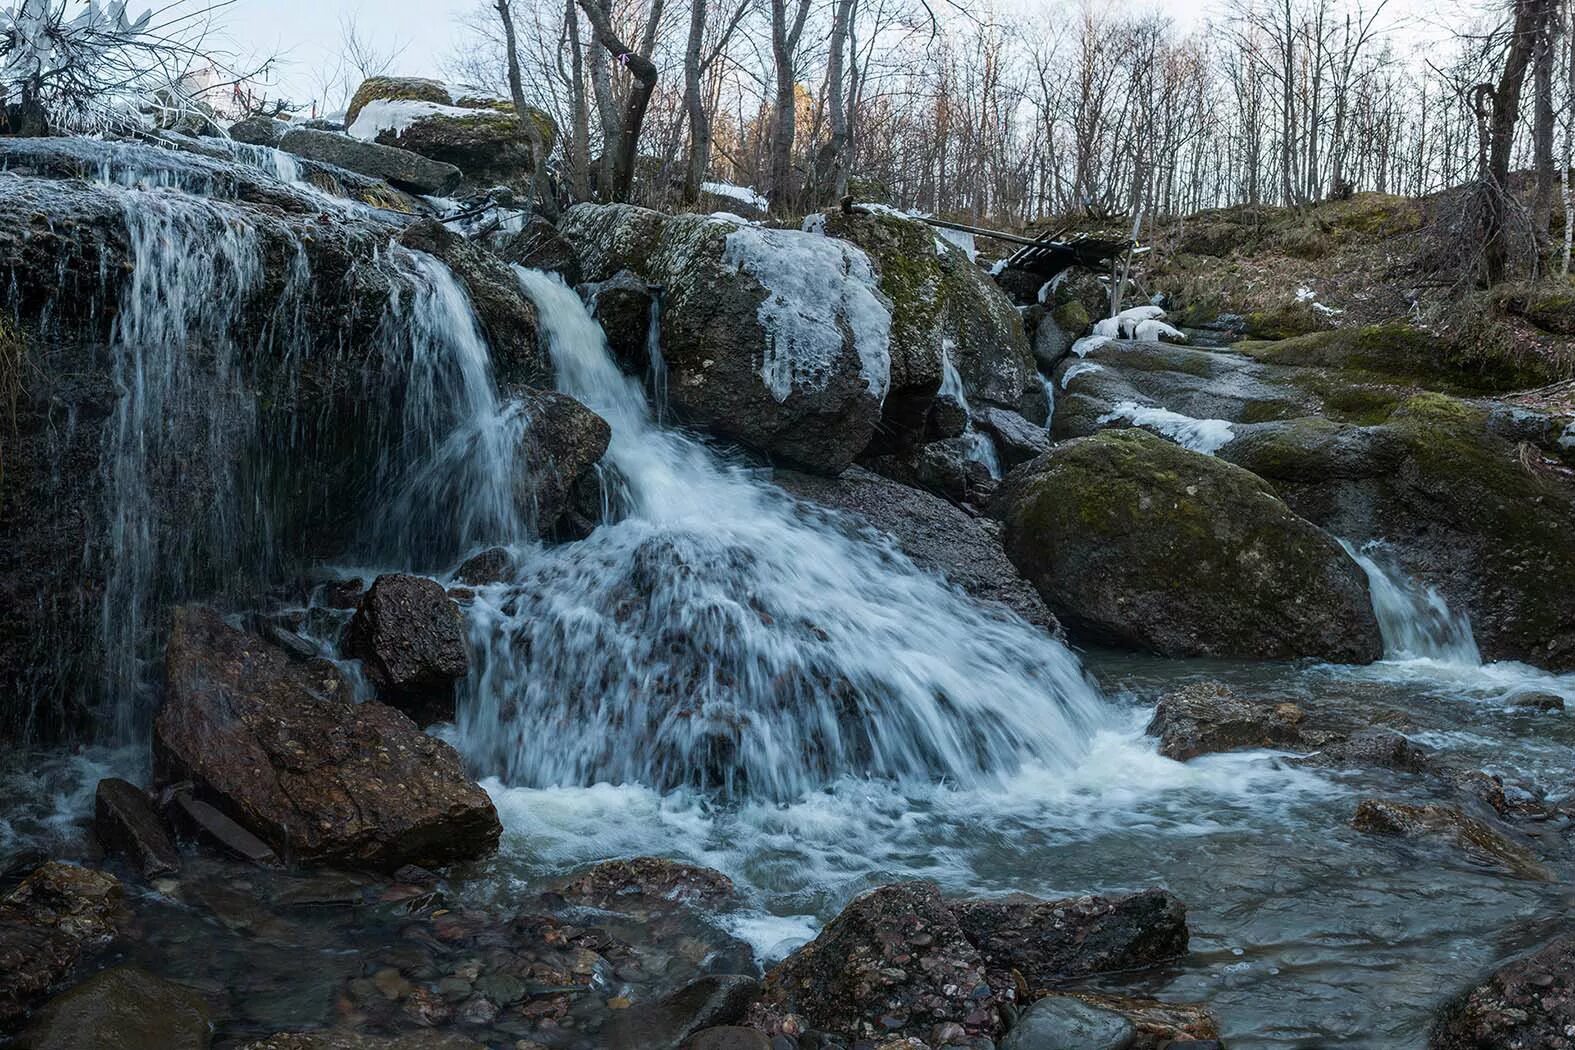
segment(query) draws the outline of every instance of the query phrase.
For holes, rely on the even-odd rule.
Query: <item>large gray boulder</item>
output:
[[[390,871],[408,864],[434,866],[485,855],[495,847],[502,829],[490,798],[465,775],[459,756],[450,746],[422,733],[402,712],[375,702],[355,703],[340,672],[326,661],[294,662],[282,649],[230,626],[212,609],[191,605],[176,612],[166,656],[166,696],[154,726],[155,773],[163,783],[191,780],[197,792],[291,860]]]
[[[306,128],[292,128],[280,137],[276,147],[285,152],[308,159],[334,165],[361,174],[383,179],[397,188],[420,194],[442,194],[454,188],[461,178],[460,170],[452,164],[435,160],[407,150],[360,140],[342,134]]]
[[[1070,441],[1010,473],[996,496],[992,511],[1004,521],[1007,555],[1038,588],[1051,609],[1074,634],[1095,641],[1138,647],[1165,655],[1271,659],[1314,657],[1343,662],[1368,662],[1381,656],[1381,642],[1363,571],[1332,538],[1288,509],[1262,480],[1243,470],[1137,430],[1123,430]]]
[[[669,216],[630,207],[581,204],[567,211],[559,227],[580,255],[585,278],[602,281],[625,269],[664,287],[662,330],[670,406],[678,417],[755,449],[776,461],[820,473],[837,474],[871,441],[890,382],[891,311],[867,256],[851,244],[798,231],[769,229],[715,216]]]

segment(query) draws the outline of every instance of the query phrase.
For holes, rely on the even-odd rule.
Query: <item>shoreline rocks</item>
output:
[[[71,973],[80,961],[109,944],[129,920],[121,883],[109,874],[51,860],[31,872],[18,887],[0,900],[0,1031],[13,1026],[39,1001]]]
[[[1445,1006],[1429,1035],[1428,1050],[1567,1050],[1575,1045],[1575,933],[1563,932],[1533,952],[1507,963],[1482,982]]]

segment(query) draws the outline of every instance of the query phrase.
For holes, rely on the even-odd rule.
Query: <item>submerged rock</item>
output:
[[[440,585],[431,579],[390,573],[376,578],[347,627],[341,644],[345,655],[360,660],[382,699],[410,715],[419,724],[452,720],[454,712],[454,685],[469,672],[469,655],[464,636],[464,618]]]
[[[1365,799],[1358,806],[1351,825],[1359,831],[1411,839],[1431,839],[1448,841],[1473,857],[1501,867],[1520,877],[1541,881],[1550,880],[1552,876],[1527,848],[1515,842],[1486,822],[1467,815],[1455,808],[1432,804],[1412,804],[1389,800]]]
[[[565,212],[559,228],[579,252],[587,281],[604,281],[624,269],[663,286],[662,335],[667,368],[669,405],[678,417],[745,444],[781,462],[819,473],[836,474],[846,467],[873,436],[891,380],[891,313],[868,257],[852,245],[807,233],[764,228],[712,216],[667,216],[630,206],[579,204]]]
[[[775,481],[795,496],[844,512],[892,537],[900,549],[920,567],[940,574],[978,600],[1003,606],[1029,622],[1053,632],[1060,628],[1038,594],[1007,559],[994,522],[970,516],[943,499],[853,466],[835,480],[791,472],[778,472]]]
[[[190,988],[162,979],[135,966],[121,966],[101,972],[51,1000],[39,1011],[13,1045],[22,1050],[201,1050],[210,1046],[212,1023],[205,999]]]
[[[759,982],[749,976],[721,975],[700,978],[654,1003],[635,1005],[626,1010],[615,1012],[610,1020],[607,1033],[611,1050],[678,1050],[694,1046],[690,1041],[704,1030],[733,1025],[743,1019],[760,990]],[[702,1042],[723,1046],[719,1036],[712,1036]]]
[[[1464,993],[1444,1007],[1429,1036],[1429,1050],[1568,1050],[1575,1045],[1575,933],[1565,932],[1528,955],[1507,963],[1481,984]]]
[[[1241,699],[1219,682],[1203,682],[1185,686],[1167,693],[1160,699],[1146,733],[1160,738],[1159,753],[1180,762],[1206,754],[1239,749],[1281,747],[1298,743],[1304,712],[1292,703],[1265,704]]]
[[[1120,1013],[1067,996],[1045,997],[1029,1006],[999,1045],[1000,1050],[1045,1050],[1062,1047],[1084,1050],[1129,1050],[1134,1044],[1137,1034],[1135,1026]]]
[[[554,885],[553,891],[570,902],[611,910],[661,911],[684,905],[711,910],[734,903],[738,897],[734,885],[727,876],[714,870],[658,857],[637,857],[601,862]]]
[[[180,859],[163,820],[146,793],[122,778],[106,778],[98,783],[95,794],[94,831],[108,852],[123,854],[149,879],[177,872],[181,868]]]
[[[1383,649],[1363,572],[1333,539],[1286,507],[1262,480],[1247,472],[1139,431],[1126,430],[1069,441],[1009,474],[991,508],[1005,523],[1006,552],[1069,629],[1089,640],[1140,647],[1163,655],[1277,659],[1305,657],[1360,663],[1378,659]]]
[[[0,1029],[9,1028],[70,973],[79,961],[110,943],[129,919],[120,882],[105,873],[51,860],[37,868],[0,901]]]
[[[339,671],[325,662],[298,665],[270,644],[231,627],[212,609],[188,605],[176,612],[166,655],[166,697],[154,724],[155,771],[167,782],[186,780],[291,860],[392,871],[408,863],[431,867],[483,855],[495,847],[501,830],[495,810],[484,792],[465,776],[458,756],[449,745],[422,734],[404,714],[378,703],[353,703]]]

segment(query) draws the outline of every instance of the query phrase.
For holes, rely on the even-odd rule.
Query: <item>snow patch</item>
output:
[[[776,400],[783,403],[795,388],[823,389],[830,379],[849,333],[859,358],[861,375],[871,392],[884,402],[890,383],[890,305],[879,291],[876,275],[867,255],[850,243],[802,232],[741,225],[726,237],[723,263],[753,276],[767,292],[756,314],[768,337],[760,375]]]
[[[1083,361],[1077,361],[1069,366],[1063,373],[1061,380],[1061,387],[1064,391],[1073,379],[1080,375],[1103,370],[1103,366],[1095,362]]]
[[[1078,339],[1070,349],[1071,353],[1080,358],[1113,342],[1114,338],[1098,331],[1099,325],[1095,324],[1095,334]]]
[[[1112,411],[1101,416],[1097,421],[1101,425],[1123,419],[1136,426],[1151,429],[1187,449],[1208,455],[1212,455],[1235,437],[1230,421],[1215,419],[1196,419],[1160,407],[1140,405],[1131,401],[1123,401],[1115,405]]]
[[[1178,329],[1161,320],[1153,318],[1138,322],[1135,328],[1135,336],[1136,340],[1157,342],[1164,341],[1187,342],[1187,336]]]
[[[990,276],[994,277],[998,277],[1007,269],[1007,260],[1004,258],[996,261],[991,267],[989,271]]]
[[[495,115],[501,112],[497,110],[456,107],[422,100],[375,99],[367,103],[359,112],[355,120],[347,129],[349,136],[365,141],[373,141],[382,132],[389,129],[399,136],[417,121],[434,116],[470,117],[480,115]]]
[[[769,206],[767,198],[754,189],[718,181],[709,181],[701,183],[701,189],[705,192],[745,203],[762,212],[767,211]]]

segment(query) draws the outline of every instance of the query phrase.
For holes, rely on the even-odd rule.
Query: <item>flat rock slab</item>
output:
[[[277,147],[285,152],[308,159],[330,164],[364,175],[385,180],[397,188],[420,194],[441,194],[453,188],[461,179],[460,170],[452,164],[436,161],[404,149],[362,141],[334,132],[302,128],[286,131],[277,142]]]
[[[163,820],[145,791],[120,778],[106,778],[97,785],[95,796],[95,832],[107,851],[126,855],[147,879],[175,873],[180,869],[180,858]]]
[[[121,966],[102,972],[58,996],[43,1007],[14,1044],[20,1050],[206,1050],[211,1041],[211,1022],[207,1005],[197,992],[131,966]]]
[[[459,756],[449,745],[425,735],[404,714],[379,703],[354,704],[342,675],[328,662],[297,663],[269,642],[230,626],[215,610],[191,605],[176,611],[166,654],[166,698],[154,724],[155,771],[164,782],[192,781],[200,798],[210,801],[289,860],[390,872],[408,863],[430,867],[484,855],[495,847],[502,829],[489,797],[464,774]]]

